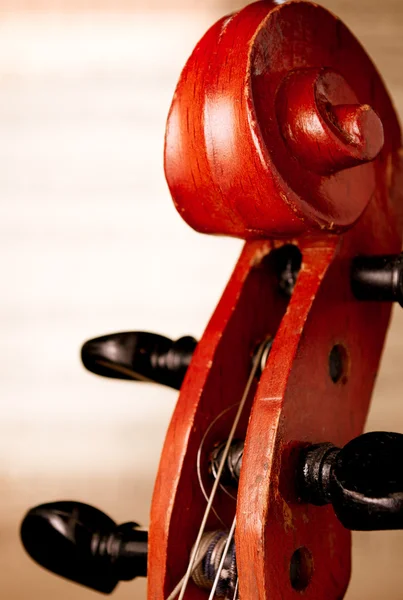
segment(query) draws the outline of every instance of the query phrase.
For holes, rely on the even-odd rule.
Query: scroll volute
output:
[[[294,459],[299,445],[329,440],[341,446],[362,432],[390,314],[390,305],[359,304],[352,296],[349,279],[350,259],[359,254],[392,254],[401,250],[401,198],[396,191],[402,176],[399,159],[401,136],[398,120],[382,80],[360,44],[335,16],[313,3],[292,0],[283,4],[261,1],[217,22],[196,46],[181,75],[168,118],[165,151],[165,173],[175,206],[186,222],[199,232],[236,236],[248,240],[229,283],[193,355],[165,441],[153,497],[149,543],[149,600],[165,600],[184,574],[206,504],[197,475],[197,457],[203,437],[213,421],[218,443],[229,429],[222,416],[241,399],[255,346],[270,334],[274,339],[269,359],[250,400],[238,433],[247,440],[236,504],[220,494],[215,505],[220,515],[226,509],[225,525],[237,514],[236,547],[240,594],[243,600],[295,600],[303,595],[308,600],[338,600],[344,596],[350,573],[350,533],[343,529],[329,508],[300,506],[293,487]],[[288,243],[298,246],[302,255],[302,267],[289,305],[277,288],[274,249]],[[339,347],[343,361],[344,375],[336,383],[329,377],[328,359],[333,347]],[[191,581],[184,597],[188,600],[208,598]],[[219,526],[213,515],[207,525],[213,529]]]
[[[341,232],[352,226],[366,208],[377,184],[376,167],[385,168],[385,158],[400,145],[400,131],[392,105],[379,75],[363,49],[347,28],[329,12],[308,2],[276,3],[261,1],[217,22],[199,42],[184,69],[177,87],[168,119],[165,150],[165,173],[175,206],[187,223],[200,232],[229,235],[245,239],[293,236],[308,232]],[[371,162],[384,147],[377,162]]]

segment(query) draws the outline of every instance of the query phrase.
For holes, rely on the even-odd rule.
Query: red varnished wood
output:
[[[382,225],[378,219],[370,228],[364,228],[364,222],[343,237],[338,248],[305,247],[303,266],[288,310],[278,330],[268,362],[256,395],[248,431],[238,498],[237,551],[241,598],[249,598],[258,582],[256,599],[289,600],[300,597],[300,592],[292,589],[290,582],[290,559],[299,547],[306,547],[312,555],[314,568],[312,579],[303,596],[311,600],[336,600],[343,597],[350,577],[350,534],[338,522],[331,507],[317,507],[299,504],[293,488],[297,450],[305,444],[331,441],[340,447],[362,432],[378,367],[390,313],[390,305],[362,304],[353,299],[349,285],[349,267],[352,255],[363,252],[399,252],[401,244],[400,233],[391,223]],[[339,383],[334,383],[330,377],[328,364],[330,351],[335,344],[341,344],[346,350],[345,375]]]
[[[403,184],[403,165],[400,151],[376,163],[377,191],[366,213],[352,230],[339,238],[338,246],[329,245],[331,238],[303,248],[303,264],[292,299],[278,331],[256,394],[248,430],[238,497],[237,552],[241,597],[248,598],[256,588],[255,598],[279,600],[298,598],[301,592],[291,589],[289,573],[291,556],[299,547],[306,547],[312,555],[314,568],[312,579],[304,594],[307,599],[317,600],[342,598],[347,587],[350,573],[350,547],[349,534],[338,522],[331,507],[315,507],[298,503],[295,494],[295,458],[298,448],[305,444],[331,441],[340,447],[363,431],[392,307],[385,303],[359,303],[351,295],[349,273],[352,256],[398,253],[402,244]],[[336,385],[329,376],[328,359],[331,348],[340,343],[346,350],[345,376]]]
[[[174,97],[167,125],[165,160],[165,171],[175,205],[183,218],[193,227],[201,232],[226,234],[246,238],[288,236],[308,231],[344,229],[352,225],[366,207],[375,188],[374,168],[370,162],[353,170],[342,168],[348,164],[352,154],[357,158],[362,141],[357,144],[358,137],[368,137],[367,149],[376,150],[380,143],[379,122],[357,119],[357,139],[352,137],[349,123],[343,123],[332,109],[333,105],[369,105],[375,110],[396,147],[400,142],[396,117],[385,89],[371,61],[348,29],[325,9],[308,2],[289,2],[280,5],[262,0],[215,24],[196,47],[183,72]],[[333,166],[328,173],[316,172],[317,151],[310,158],[308,147],[297,151],[283,136],[293,124],[283,120],[288,114],[280,109],[284,102],[282,85],[298,70],[324,68],[336,73],[338,84],[322,74],[318,92],[323,98],[323,109],[317,108],[317,123],[312,123],[311,114],[314,83],[306,81],[299,95],[299,104],[307,110],[299,117],[299,128],[315,138],[319,128],[332,129],[333,138],[321,143],[321,152]]]
[[[217,416],[240,400],[256,346],[268,335],[275,336],[269,359],[258,385],[253,388],[236,437],[247,438],[237,504],[219,492],[214,506],[227,525],[237,513],[236,548],[241,600],[295,600],[302,596],[308,600],[337,600],[343,597],[350,575],[350,535],[337,521],[331,508],[299,504],[295,488],[296,457],[302,445],[329,441],[341,446],[363,430],[390,315],[390,305],[356,302],[350,291],[351,258],[360,254],[392,254],[400,251],[402,236],[403,177],[400,127],[387,92],[372,62],[346,27],[328,11],[306,1],[290,1],[286,5],[260,1],[215,24],[198,44],[184,70],[176,90],[167,125],[165,157],[166,176],[176,207],[185,220],[199,231],[243,237],[247,242],[226,290],[193,356],[166,438],[153,497],[149,544],[149,600],[164,600],[184,574],[206,503],[196,475],[196,456],[204,433]],[[289,306],[279,292],[274,271],[272,249],[287,242],[299,245],[304,260]],[[304,591],[293,589],[289,576],[292,553],[303,546],[310,557],[311,577]],[[206,441],[201,464],[204,484],[211,487],[207,464],[208,451],[228,435],[233,414],[231,410],[217,420]],[[335,344],[343,347],[345,370],[340,382],[331,381],[328,364],[330,351]],[[185,595],[188,600],[206,599],[206,593],[190,584]],[[211,514],[207,530],[222,527]]]
[[[308,171],[312,171],[320,175],[330,175],[339,171],[371,161],[376,157],[382,148],[384,142],[382,122],[370,106],[359,104],[357,96],[343,78],[333,70],[324,67],[306,69],[302,68],[296,69],[284,78],[276,95],[276,116],[283,138],[292,154]]]
[[[150,600],[163,600],[184,574],[206,503],[202,495],[196,473],[196,456],[202,438],[209,425],[222,411],[240,401],[247,381],[252,362],[252,357],[257,345],[269,335],[274,335],[286,308],[286,301],[277,291],[271,260],[264,259],[272,247],[269,242],[252,242],[246,245],[222,298],[196,350],[181,390],[177,405],[167,434],[155,487],[151,516],[149,544],[150,544],[148,580]],[[219,420],[214,428],[207,447],[211,451],[214,442],[221,442],[229,434],[232,413]],[[220,514],[229,525],[235,513],[235,506],[226,495],[219,494],[215,506]],[[238,432],[238,437],[244,438],[250,408],[250,402]],[[203,597],[203,593],[190,584],[188,597]],[[222,527],[212,515],[207,530],[212,530]],[[207,466],[205,461],[201,470],[207,474]]]

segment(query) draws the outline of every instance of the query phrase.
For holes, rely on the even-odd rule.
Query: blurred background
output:
[[[23,554],[18,537],[18,525],[26,509],[34,504],[57,499],[75,499],[94,504],[118,521],[135,520],[147,527],[153,484],[165,431],[176,400],[176,393],[162,387],[100,379],[82,370],[78,348],[86,338],[118,330],[151,330],[173,337],[189,333],[199,338],[242,248],[240,241],[198,235],[186,226],[174,209],[163,177],[162,156],[165,119],[179,73],[194,45],[214,20],[244,3],[228,0],[0,0],[0,242],[2,291],[0,309],[0,372],[2,396],[0,419],[0,594],[1,600],[51,599],[91,600],[99,595],[41,571]],[[403,117],[403,3],[399,0],[321,0],[350,26],[375,60]],[[387,598],[393,600],[403,599],[403,534],[399,532],[354,535],[354,571],[347,600]],[[400,391],[403,385],[403,313],[395,310],[367,428],[403,431],[403,410]],[[117,600],[145,598],[145,582],[120,584],[114,596]]]

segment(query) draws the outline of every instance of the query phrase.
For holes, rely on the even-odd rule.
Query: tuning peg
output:
[[[29,510],[22,523],[21,530],[22,542],[30,557],[42,566],[58,575],[105,594],[111,593],[119,581],[147,575],[147,552],[148,532],[138,529],[137,523],[127,523],[117,526],[112,519],[96,508],[79,502],[62,501],[40,505]]]
[[[120,379],[127,379],[152,382],[162,384],[179,390],[197,343],[193,337],[186,336],[174,341],[160,335],[146,332],[122,332],[107,335],[89,340],[82,346],[81,355],[83,364],[89,371],[102,376]]]
[[[360,436],[352,440],[342,450],[328,443],[311,446],[302,452],[299,474],[299,494],[302,501],[317,505],[332,504],[338,518],[345,527],[352,530],[376,530],[403,529],[403,434],[380,432],[372,432]]]
[[[360,257],[356,257],[353,261],[352,266],[352,292],[358,300],[398,302],[403,307],[403,253],[398,255]]]

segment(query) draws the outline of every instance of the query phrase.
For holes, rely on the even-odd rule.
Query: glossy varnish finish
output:
[[[367,163],[353,170],[344,168],[373,156],[382,144],[382,132],[370,106],[375,110],[387,130],[388,142],[397,147],[400,143],[396,118],[387,94],[372,64],[360,45],[344,25],[324,9],[307,2],[291,2],[280,6],[267,2],[258,2],[213,26],[199,43],[184,69],[173,100],[167,128],[165,159],[165,171],[175,204],[183,218],[197,230],[246,238],[288,236],[312,230],[333,230],[347,228],[361,215],[374,189],[374,165]],[[300,106],[300,114],[293,112],[293,104]],[[286,88],[293,88],[296,99]]]
[[[272,247],[268,242],[253,242],[246,246],[221,300],[194,354],[192,362],[184,381],[177,406],[166,439],[154,493],[152,514],[148,585],[150,598],[162,598],[170,593],[185,572],[191,549],[196,537],[205,506],[196,471],[198,449],[209,425],[225,410],[239,403],[248,378],[253,356],[259,343],[275,333],[286,309],[286,299],[277,292],[272,261],[266,258]],[[215,443],[220,442],[228,435],[235,410],[230,410],[219,418],[203,445],[201,469],[204,474],[206,489],[212,488],[208,473],[208,454]],[[235,503],[220,491],[214,505],[229,527],[235,512]],[[244,438],[255,385],[236,435],[237,438]],[[211,515],[207,530],[219,529],[223,526]],[[192,583],[188,588],[195,597],[204,595]]]
[[[300,504],[294,483],[298,450],[307,444],[330,441],[340,447],[363,430],[390,314],[390,304],[358,303],[350,291],[350,263],[359,254],[392,254],[400,251],[402,230],[400,136],[399,124],[384,85],[365,52],[344,25],[327,11],[307,2],[290,2],[281,6],[267,2],[256,3],[214,25],[198,45],[185,67],[174,97],[167,128],[165,163],[167,179],[176,207],[187,222],[200,231],[262,240],[247,242],[234,273],[191,362],[167,436],[154,493],[150,528],[149,599],[164,600],[184,573],[205,505],[196,476],[196,454],[205,431],[218,414],[240,400],[254,349],[266,335],[275,335],[270,357],[254,395],[246,437],[246,445],[237,502],[236,548],[241,599],[291,600],[302,596],[311,600],[336,600],[344,596],[350,576],[350,535],[337,521],[330,507],[314,507]],[[299,245],[304,260],[289,307],[282,302],[270,264],[270,250],[287,242]],[[330,376],[329,355],[336,345],[342,356],[342,373],[336,382]],[[209,442],[222,441],[230,427],[230,410]],[[231,520],[235,507],[218,497],[215,508]],[[289,577],[296,550],[306,577]],[[190,584],[185,597],[200,598],[205,594]],[[218,528],[217,522],[211,518],[207,529]],[[247,424],[245,416],[239,435],[243,435]]]

